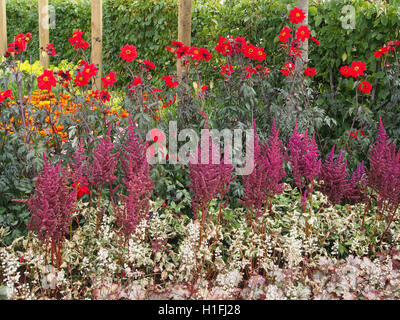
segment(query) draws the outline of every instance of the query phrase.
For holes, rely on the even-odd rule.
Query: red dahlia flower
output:
[[[115,77],[116,75],[116,73],[112,71],[110,71],[110,73],[101,79],[103,84],[103,86],[106,90],[109,86],[111,87],[117,81]]]
[[[55,56],[56,54],[56,52],[53,44],[52,43],[48,43],[50,44],[47,44],[46,49],[45,48],[47,55],[51,56]]]
[[[221,67],[221,75],[224,77],[222,78],[230,77],[232,74],[234,70],[232,65],[228,64],[226,65]]]
[[[171,88],[172,87],[177,87],[178,85],[178,81],[173,81],[174,76],[163,76],[162,78],[167,86]]]
[[[78,87],[82,87],[88,84],[89,82],[89,78],[84,75],[83,72],[77,72],[77,74],[74,80],[74,85]]]
[[[372,87],[371,83],[367,81],[364,81],[360,83],[358,88],[359,88],[360,91],[364,93],[370,93],[372,89]]]
[[[8,90],[2,91],[0,93],[0,103],[2,103],[6,98],[10,98],[12,95],[12,91],[10,89],[6,89]]]
[[[315,43],[318,45],[320,45],[320,41],[315,38],[311,36],[310,39]]]
[[[121,59],[126,61],[129,62],[133,61],[137,56],[137,51],[135,46],[128,44],[121,48],[121,50],[120,55]]]
[[[348,66],[342,66],[339,71],[341,74],[342,75],[347,78],[348,76],[349,78],[352,74],[352,69]]]
[[[287,77],[293,74],[292,73],[292,72],[295,68],[294,64],[291,62],[287,62],[284,67],[280,70],[281,73]]]
[[[215,50],[225,56],[233,54],[233,46],[231,42],[224,37],[220,37],[219,40],[218,44],[215,48]]]
[[[258,47],[254,55],[253,54],[253,59],[258,61],[262,61],[261,62],[265,60],[266,58],[266,53],[264,52],[264,48],[260,47]]]
[[[244,45],[242,51],[245,56],[250,59],[253,59],[256,52],[257,52],[258,48],[251,44],[247,45]]]
[[[72,186],[76,191],[77,199],[81,198],[84,194],[89,194],[90,192],[88,187],[89,185],[89,183],[85,177],[81,177],[77,179],[79,180],[75,182],[74,182]]]
[[[297,29],[296,36],[298,40],[303,41],[304,41],[310,37],[311,30],[308,29],[308,26],[304,25],[302,25]]]
[[[286,26],[282,29],[282,30],[280,34],[279,35],[279,41],[285,43],[287,43],[292,36],[291,32],[292,30],[292,29]]]
[[[100,99],[102,102],[106,102],[110,101],[111,97],[109,93],[108,92],[103,90],[103,91],[100,92]]]
[[[79,65],[81,68],[83,65],[82,75],[83,75],[89,79],[89,78],[94,77],[97,75],[98,68],[93,64],[89,64],[89,63],[85,61],[81,61]]]
[[[50,91],[52,87],[55,87],[57,83],[56,79],[53,74],[53,72],[54,71],[45,69],[42,75],[37,78],[39,90],[46,90]]]
[[[142,84],[142,80],[141,77],[137,76],[139,77],[135,77],[131,85],[129,85],[130,88],[133,87],[137,86],[141,84]]]
[[[305,12],[302,10],[296,7],[295,8],[291,10],[289,14],[290,20],[292,23],[297,24],[301,23],[304,21],[305,17]]]
[[[316,75],[316,71],[315,68],[308,68],[310,67],[306,68],[304,71],[304,74],[307,76],[312,77]]]
[[[147,67],[147,71],[148,71],[155,68],[156,67],[154,63],[153,63],[148,60],[145,60],[141,62]]]
[[[251,66],[246,66],[246,78],[249,78],[253,76],[253,74],[257,72],[256,69],[249,67]]]
[[[389,51],[389,47],[385,45],[386,46],[380,47],[380,49],[379,50],[373,53],[376,59],[377,58],[381,57],[381,56]]]
[[[356,78],[359,76],[363,76],[366,69],[366,64],[367,63],[358,61],[356,62],[352,62],[351,77],[352,75],[355,79]]]
[[[80,49],[78,48],[82,48],[85,50],[89,47],[89,43],[82,38],[83,32],[79,31],[79,29],[75,32],[74,32],[72,37],[70,38],[69,39],[70,44],[75,47],[73,48],[76,50]]]

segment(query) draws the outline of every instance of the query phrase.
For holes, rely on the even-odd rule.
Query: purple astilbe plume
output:
[[[321,159],[318,159],[319,155],[320,155],[317,146],[315,142],[315,136],[314,134],[311,141],[308,136],[307,129],[304,135],[300,135],[297,130],[297,120],[296,122],[292,137],[289,140],[288,146],[290,154],[290,163],[293,173],[293,177],[296,184],[301,191],[306,184],[313,183],[314,179],[319,175],[321,166]]]
[[[251,210],[253,210],[258,218],[262,213],[262,206],[265,201],[272,200],[273,196],[282,193],[285,188],[284,184],[280,182],[286,174],[283,165],[285,158],[282,144],[279,138],[279,132],[275,125],[275,119],[273,119],[273,124],[271,134],[268,142],[264,144],[260,144],[259,138],[256,131],[256,123],[253,124],[254,136],[254,171],[249,175],[243,176],[244,192],[244,197],[242,200],[242,204]]]
[[[368,184],[378,195],[378,205],[379,211],[382,207],[383,201],[388,200],[393,209],[399,205],[400,195],[400,151],[396,152],[396,146],[393,142],[389,144],[389,138],[380,118],[380,122],[377,140],[371,148],[369,152],[369,161],[370,167],[367,171],[368,180]]]
[[[255,120],[253,124],[254,140],[254,168],[251,174],[242,176],[244,188],[244,196],[241,202],[244,206],[250,210],[254,210],[254,213],[258,216],[262,214],[262,207],[266,197],[266,191],[267,183],[266,179],[267,167],[267,162],[265,158],[261,152],[262,149],[260,144],[259,137],[256,131],[256,125]]]
[[[219,153],[217,152],[219,148],[213,141],[212,137],[210,136],[208,141],[202,141],[201,146],[197,148],[198,159],[198,163],[189,162],[189,172],[191,183],[188,187],[192,189],[194,193],[194,196],[192,200],[193,214],[194,219],[197,219],[197,213],[200,207],[204,211],[207,207],[209,202],[219,194],[221,195],[221,200],[229,190],[232,179],[233,165],[228,163],[224,163],[224,158],[220,163],[216,163],[217,158],[221,158]],[[202,154],[208,154],[208,159],[207,163],[202,163]],[[208,129],[208,124],[206,121],[206,129]],[[205,219],[205,215],[203,215],[202,219]]]
[[[116,217],[117,225],[126,236],[134,233],[138,224],[143,218],[147,218],[150,204],[150,198],[154,188],[154,184],[147,174],[142,171],[137,173],[129,179],[124,179],[124,183],[126,187],[128,195],[119,195],[122,203],[122,205],[117,207],[115,211],[116,213]]]
[[[149,175],[149,166],[146,157],[146,146],[136,133],[131,120],[128,130],[128,138],[122,150],[120,159],[122,168],[125,174],[123,181],[129,196],[120,195],[123,205],[116,209],[117,225],[126,236],[135,232],[137,225],[142,218],[147,218],[149,209],[151,195],[154,188],[154,184]]]
[[[49,239],[60,241],[69,233],[69,229],[72,219],[72,214],[75,208],[73,203],[74,196],[67,184],[68,182],[62,174],[61,165],[61,160],[55,167],[48,161],[45,155],[43,155],[44,163],[44,167],[41,173],[39,173],[34,195],[31,196],[28,202],[28,208],[33,214],[30,220],[27,228],[30,230],[36,230],[39,239],[43,241]]]
[[[73,154],[71,158],[70,165],[72,171],[70,174],[70,179],[73,181],[77,181],[83,177],[87,177],[88,163],[88,156],[84,153],[86,153],[86,149],[83,147],[82,138],[80,142],[80,143],[76,150]]]
[[[349,202],[353,204],[365,200],[365,188],[367,184],[366,171],[365,173],[364,165],[364,161],[362,161],[357,167],[355,171],[353,172],[352,176],[349,180],[348,186],[349,184],[349,186],[347,194],[345,194],[345,199]]]
[[[145,173],[149,174],[149,167],[148,163],[146,159],[146,151],[149,144],[143,142],[136,132],[134,126],[130,117],[129,118],[128,137],[124,144],[120,153],[121,157],[120,158],[121,166],[126,178],[128,179],[133,176],[136,171],[141,170]]]
[[[96,147],[93,153],[93,160],[92,164],[90,168],[91,178],[91,183],[95,185],[107,183],[108,184],[112,183],[118,178],[114,175],[118,161],[119,154],[118,152],[114,154],[111,153],[114,147],[110,137],[111,135],[111,124],[106,136],[102,137],[100,143]]]
[[[286,158],[282,142],[279,138],[279,131],[275,125],[275,120],[273,117],[273,122],[270,136],[267,143],[262,147],[265,149],[266,161],[266,178],[267,176],[266,190],[269,197],[273,197],[274,195],[278,195],[282,193],[286,187],[284,183],[280,183],[286,174],[284,167],[284,162]]]
[[[323,193],[328,197],[329,201],[333,204],[340,204],[343,198],[348,195],[351,189],[350,184],[347,178],[347,161],[343,159],[343,154],[342,149],[336,159],[334,161],[334,154],[335,146],[333,146],[331,152],[321,168],[320,178],[323,182],[320,188]]]

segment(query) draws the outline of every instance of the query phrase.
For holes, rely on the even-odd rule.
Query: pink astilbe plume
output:
[[[148,219],[148,214],[152,192],[154,188],[154,183],[143,171],[137,173],[129,179],[124,179],[124,183],[127,190],[128,195],[119,195],[122,203],[122,205],[117,207],[116,210],[117,225],[126,236],[133,234],[136,230],[138,223],[144,218]]]
[[[73,154],[71,158],[70,166],[72,170],[70,177],[72,181],[76,181],[82,178],[87,176],[88,164],[87,159],[88,161],[88,156],[85,154],[87,150],[83,147],[82,138],[80,142],[80,143],[76,150]]]
[[[242,176],[244,188],[244,196],[241,202],[244,206],[250,210],[254,210],[254,213],[258,216],[262,214],[262,207],[266,197],[267,179],[267,164],[266,157],[262,153],[262,147],[260,144],[259,137],[256,131],[256,125],[255,120],[253,124],[254,140],[254,168],[251,174]]]
[[[55,167],[48,161],[45,155],[43,155],[44,163],[44,167],[41,173],[39,173],[34,195],[31,196],[28,202],[28,208],[33,213],[28,225],[28,229],[37,231],[38,237],[42,241],[50,238],[57,241],[62,240],[69,232],[69,228],[72,218],[72,214],[75,208],[73,202],[75,197],[71,190],[67,185],[68,182],[62,174],[61,165],[61,160]]]
[[[197,149],[198,159],[198,163],[189,162],[189,172],[191,183],[188,187],[192,189],[194,193],[194,196],[192,200],[193,214],[193,218],[197,220],[197,212],[199,208],[206,209],[209,202],[219,194],[222,199],[229,190],[232,179],[233,165],[224,162],[224,159],[218,163],[214,163],[217,158],[221,159],[220,154],[216,151],[220,150],[210,135],[208,142],[204,141]],[[202,163],[202,154],[208,154],[208,159],[207,163]],[[206,121],[206,129],[208,129],[208,124]]]
[[[264,144],[260,144],[259,138],[256,131],[256,123],[253,124],[254,136],[254,171],[249,175],[243,176],[244,192],[244,197],[242,200],[242,204],[251,210],[253,209],[257,217],[261,216],[264,202],[275,195],[282,193],[285,188],[284,184],[280,183],[286,174],[283,165],[285,158],[282,144],[279,138],[279,132],[275,125],[275,121],[273,118],[273,124],[271,134],[268,142]]]
[[[117,225],[126,236],[135,232],[137,225],[142,218],[147,218],[150,204],[150,199],[154,187],[154,183],[149,175],[149,166],[146,157],[146,146],[136,133],[131,120],[128,130],[128,137],[122,150],[120,159],[122,168],[125,174],[123,181],[127,190],[128,196],[124,195],[119,195],[123,205],[116,208]]]
[[[364,161],[362,161],[357,167],[355,171],[353,172],[352,176],[349,180],[349,186],[347,194],[345,196],[346,200],[351,203],[356,203],[365,200],[366,193],[365,190],[367,183],[366,172],[364,168]]]
[[[296,184],[301,191],[305,185],[313,182],[315,178],[319,175],[321,167],[321,159],[318,159],[320,155],[315,141],[315,136],[314,134],[311,141],[308,136],[307,129],[304,135],[300,135],[297,130],[297,120],[295,126],[292,136],[289,140],[288,146],[290,154],[290,162],[291,168],[293,172],[293,177]]]
[[[148,142],[143,142],[136,132],[130,116],[129,118],[128,136],[124,144],[120,153],[121,157],[120,158],[121,166],[126,178],[132,177],[137,170],[142,171],[148,175],[149,173],[149,168],[148,163],[146,159],[146,151],[148,146]]]
[[[381,208],[383,201],[388,199],[393,209],[398,206],[400,199],[400,151],[396,152],[396,146],[393,142],[389,144],[389,138],[380,118],[380,123],[377,140],[371,148],[369,152],[369,161],[370,167],[367,171],[368,179],[368,184],[378,195],[378,207]]]
[[[111,124],[110,126],[107,135],[103,137],[96,147],[93,153],[93,161],[90,170],[91,178],[90,182],[95,185],[102,184],[107,184],[112,183],[118,178],[114,175],[118,161],[119,153],[112,154],[114,146],[112,142],[110,137],[111,133]]]
[[[262,147],[265,149],[266,161],[266,174],[267,178],[266,189],[267,193],[270,197],[281,194],[285,188],[285,183],[280,183],[286,174],[284,167],[284,162],[286,158],[282,142],[279,138],[279,131],[276,127],[275,122],[275,118],[273,118],[273,122],[270,136],[267,143]]]
[[[333,204],[340,204],[343,198],[348,194],[351,189],[349,182],[347,178],[347,162],[343,158],[343,154],[342,149],[336,159],[334,161],[334,154],[335,146],[333,146],[331,152],[321,168],[320,178],[323,182],[320,188],[323,193],[328,197],[329,201]]]

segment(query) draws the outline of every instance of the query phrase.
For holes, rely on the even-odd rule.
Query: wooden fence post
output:
[[[192,4],[192,0],[179,0],[178,11],[178,41],[182,42],[186,46],[190,46],[191,42],[191,18]],[[177,67],[177,72],[178,78],[182,78],[182,67],[181,60],[178,60]]]
[[[98,66],[99,70],[95,81],[96,86],[99,90],[101,86],[102,62],[102,27],[103,29],[102,22],[102,0],[91,0],[91,38],[92,48],[91,52],[92,58],[92,63]]]
[[[39,0],[38,11],[39,9],[39,43],[40,61],[41,65],[45,68],[49,68],[49,57],[46,52],[45,49],[47,44],[49,44],[49,14],[48,10],[49,8],[48,4],[48,0]]]
[[[0,56],[4,55],[7,49],[7,31],[6,12],[6,0],[0,0]]]

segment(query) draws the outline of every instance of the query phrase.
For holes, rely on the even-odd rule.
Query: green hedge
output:
[[[387,40],[398,38],[400,21],[399,14],[400,0],[387,2],[358,0],[346,1],[315,1],[310,1],[310,25],[321,44],[310,56],[319,74],[320,83],[330,85],[330,70],[334,70],[334,83],[338,75],[336,71],[340,65],[356,60],[368,61],[369,71],[374,71],[375,60],[372,53]],[[137,46],[140,56],[152,60],[165,72],[174,71],[174,64],[170,55],[164,48],[171,40],[177,38],[177,0],[104,0],[103,16],[104,42],[104,70],[122,71],[122,65],[119,58],[119,48],[128,42]],[[296,1],[280,0],[225,0],[224,5],[218,0],[194,0],[192,27],[192,44],[213,49],[220,36],[231,34],[235,36],[242,35],[252,42],[264,46],[269,52],[268,63],[279,66],[283,63],[282,57],[277,50],[279,46],[277,36],[284,24],[288,11],[295,5]],[[90,0],[50,0],[50,5],[54,6],[56,15],[56,28],[50,30],[50,38],[61,56],[51,59],[52,64],[56,64],[62,59],[74,57],[74,51],[68,41],[73,31],[79,28],[86,33],[86,40],[90,40]],[[7,0],[7,19],[9,42],[15,34],[23,32],[33,32],[33,41],[32,60],[38,59],[38,25],[37,0]],[[356,27],[353,31],[341,28],[342,6],[351,3],[356,9]]]

